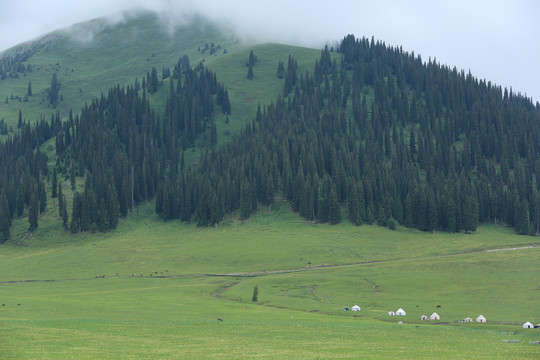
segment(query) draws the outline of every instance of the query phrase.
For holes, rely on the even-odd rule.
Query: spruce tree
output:
[[[100,202],[99,209],[99,211],[97,223],[97,227],[100,232],[104,232],[108,230],[108,222],[109,216],[105,202],[105,198],[102,198]]]
[[[60,84],[58,81],[56,73],[57,72],[53,73],[52,78],[51,85],[49,89],[49,103],[54,106],[56,106],[58,99],[58,94],[60,86]]]
[[[72,206],[72,210],[71,221],[70,229],[72,233],[76,233],[80,231],[81,209],[81,197],[78,192],[75,192],[74,194]]]
[[[451,233],[453,233],[457,231],[456,209],[456,207],[455,203],[453,199],[451,199],[447,201],[446,208],[446,215],[447,231]]]
[[[63,226],[66,230],[68,227],[68,215],[66,199],[65,195],[62,195],[59,200],[63,204],[62,206],[61,219],[62,217]]]
[[[42,213],[45,211],[47,204],[46,192],[45,187],[42,181],[41,180],[38,184],[38,192],[39,208],[39,212]]]
[[[108,196],[107,195],[108,201],[108,213],[109,217],[108,221],[109,229],[116,229],[118,224],[119,212],[119,205],[117,193],[113,185],[109,185],[107,192]]]
[[[55,201],[57,200],[55,200],[58,196],[58,180],[56,167],[54,167],[53,170],[52,180],[51,187],[51,198]]]
[[[433,195],[430,195],[428,201],[427,215],[428,219],[429,230],[433,233],[437,230],[438,224],[438,217],[436,204]]]
[[[33,232],[38,226],[38,213],[39,207],[37,195],[34,191],[31,195],[29,204],[28,215],[29,228],[27,229],[31,232]]]
[[[251,188],[250,184],[247,181],[242,184],[241,188],[240,199],[240,216],[242,220],[248,219],[251,214],[252,205],[252,201],[251,197],[252,195]]]
[[[358,225],[358,199],[357,190],[355,185],[354,184],[351,188],[348,200],[348,203],[349,217],[352,223]]]
[[[476,231],[478,221],[478,217],[479,205],[477,200],[472,196],[467,196],[464,201],[463,210],[464,228],[467,233]]]
[[[3,190],[0,196],[0,243],[2,243],[9,239],[10,233],[10,214],[9,207],[6,195]]]
[[[334,189],[333,188],[330,194],[328,206],[328,221],[333,225],[337,224],[341,222],[341,210],[340,205],[338,201],[337,195]]]

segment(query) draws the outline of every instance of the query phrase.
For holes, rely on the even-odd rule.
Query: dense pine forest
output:
[[[171,75],[168,71],[159,84],[154,68],[144,80],[126,87],[116,86],[63,122],[57,114],[48,121],[43,118],[33,126],[25,122],[20,124],[20,131],[0,145],[0,241],[8,239],[12,220],[27,214],[30,232],[38,226],[38,214],[45,210],[48,201],[58,201],[61,219],[68,232],[107,231],[116,227],[120,218],[142,203],[155,199],[155,211],[165,220],[195,222],[200,226],[217,224],[232,213],[245,220],[261,205],[271,210],[276,197],[287,198],[293,210],[309,221],[334,224],[349,220],[358,225],[365,223],[395,228],[402,226],[428,231],[473,232],[479,223],[492,222],[513,227],[518,234],[540,234],[540,107],[527,98],[465,73],[386,45],[382,42],[350,35],[343,39],[338,49],[324,49],[312,72],[299,74],[294,58],[276,65],[276,77],[284,81],[283,95],[267,106],[260,106],[252,121],[228,143],[218,147],[215,112],[232,113],[226,87],[217,81],[218,76],[201,64],[192,68],[187,57],[180,58]],[[146,95],[166,84],[164,77],[168,77],[169,93],[165,108],[160,111],[152,111]],[[46,155],[40,151],[40,145],[55,136],[57,164],[48,169]],[[187,166],[183,155],[196,144],[205,149],[196,165]],[[66,194],[62,192],[61,180],[70,181],[73,198],[72,209],[67,209]],[[84,179],[84,190],[76,187],[76,178]],[[48,200],[46,185],[52,189]]]

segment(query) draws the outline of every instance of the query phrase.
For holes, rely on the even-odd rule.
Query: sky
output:
[[[407,1],[387,0],[226,0],[97,0],[85,1],[63,0],[18,0],[3,2],[0,14],[0,51],[54,30],[98,17],[107,16],[113,21],[122,21],[121,12],[136,8],[141,8],[157,12],[168,27],[181,23],[185,16],[195,12],[233,28],[244,38],[260,41],[271,41],[320,48],[326,43],[334,43],[349,34],[381,40],[392,46],[402,46],[403,50],[421,55],[423,60],[436,59],[439,63],[469,71],[479,79],[483,79],[533,98],[534,103],[540,100],[540,0],[411,0]]]

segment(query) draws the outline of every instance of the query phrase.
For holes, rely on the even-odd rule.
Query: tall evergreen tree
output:
[[[472,232],[476,231],[476,228],[478,223],[479,205],[477,200],[472,196],[467,196],[464,201],[463,210],[464,226],[465,232]]]
[[[338,201],[337,195],[334,189],[333,188],[330,194],[328,206],[328,220],[332,225],[337,224],[341,222],[341,210],[340,205]]]
[[[58,177],[56,167],[54,167],[53,170],[52,180],[51,187],[51,198],[52,198],[54,202],[58,196]]]
[[[2,243],[9,239],[10,235],[10,223],[11,217],[8,204],[7,197],[3,190],[0,195],[0,243]]]
[[[30,196],[30,199],[28,211],[28,218],[29,226],[28,231],[33,232],[38,226],[38,212],[39,210],[38,197],[36,193],[38,191],[34,191]]]

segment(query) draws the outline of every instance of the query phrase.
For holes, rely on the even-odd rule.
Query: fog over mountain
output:
[[[540,54],[540,23],[536,20],[540,11],[540,3],[533,0],[502,1],[472,0],[445,0],[436,2],[420,0],[406,2],[388,0],[375,2],[371,1],[309,1],[303,0],[291,2],[287,0],[259,1],[232,0],[228,1],[204,0],[94,0],[90,2],[77,2],[65,0],[52,0],[45,2],[37,0],[22,0],[3,4],[0,16],[0,51],[53,30],[98,17],[107,16],[112,23],[123,20],[122,12],[136,8],[154,11],[163,19],[164,26],[171,30],[193,13],[198,13],[237,31],[239,36],[247,40],[281,42],[318,48],[327,43],[334,43],[350,33],[360,36],[372,37],[385,41],[387,45],[402,46],[405,51],[413,51],[425,60],[436,58],[440,63],[471,71],[477,78],[484,78],[504,87],[512,87],[515,92],[520,92],[540,102],[540,69],[537,65]]]

